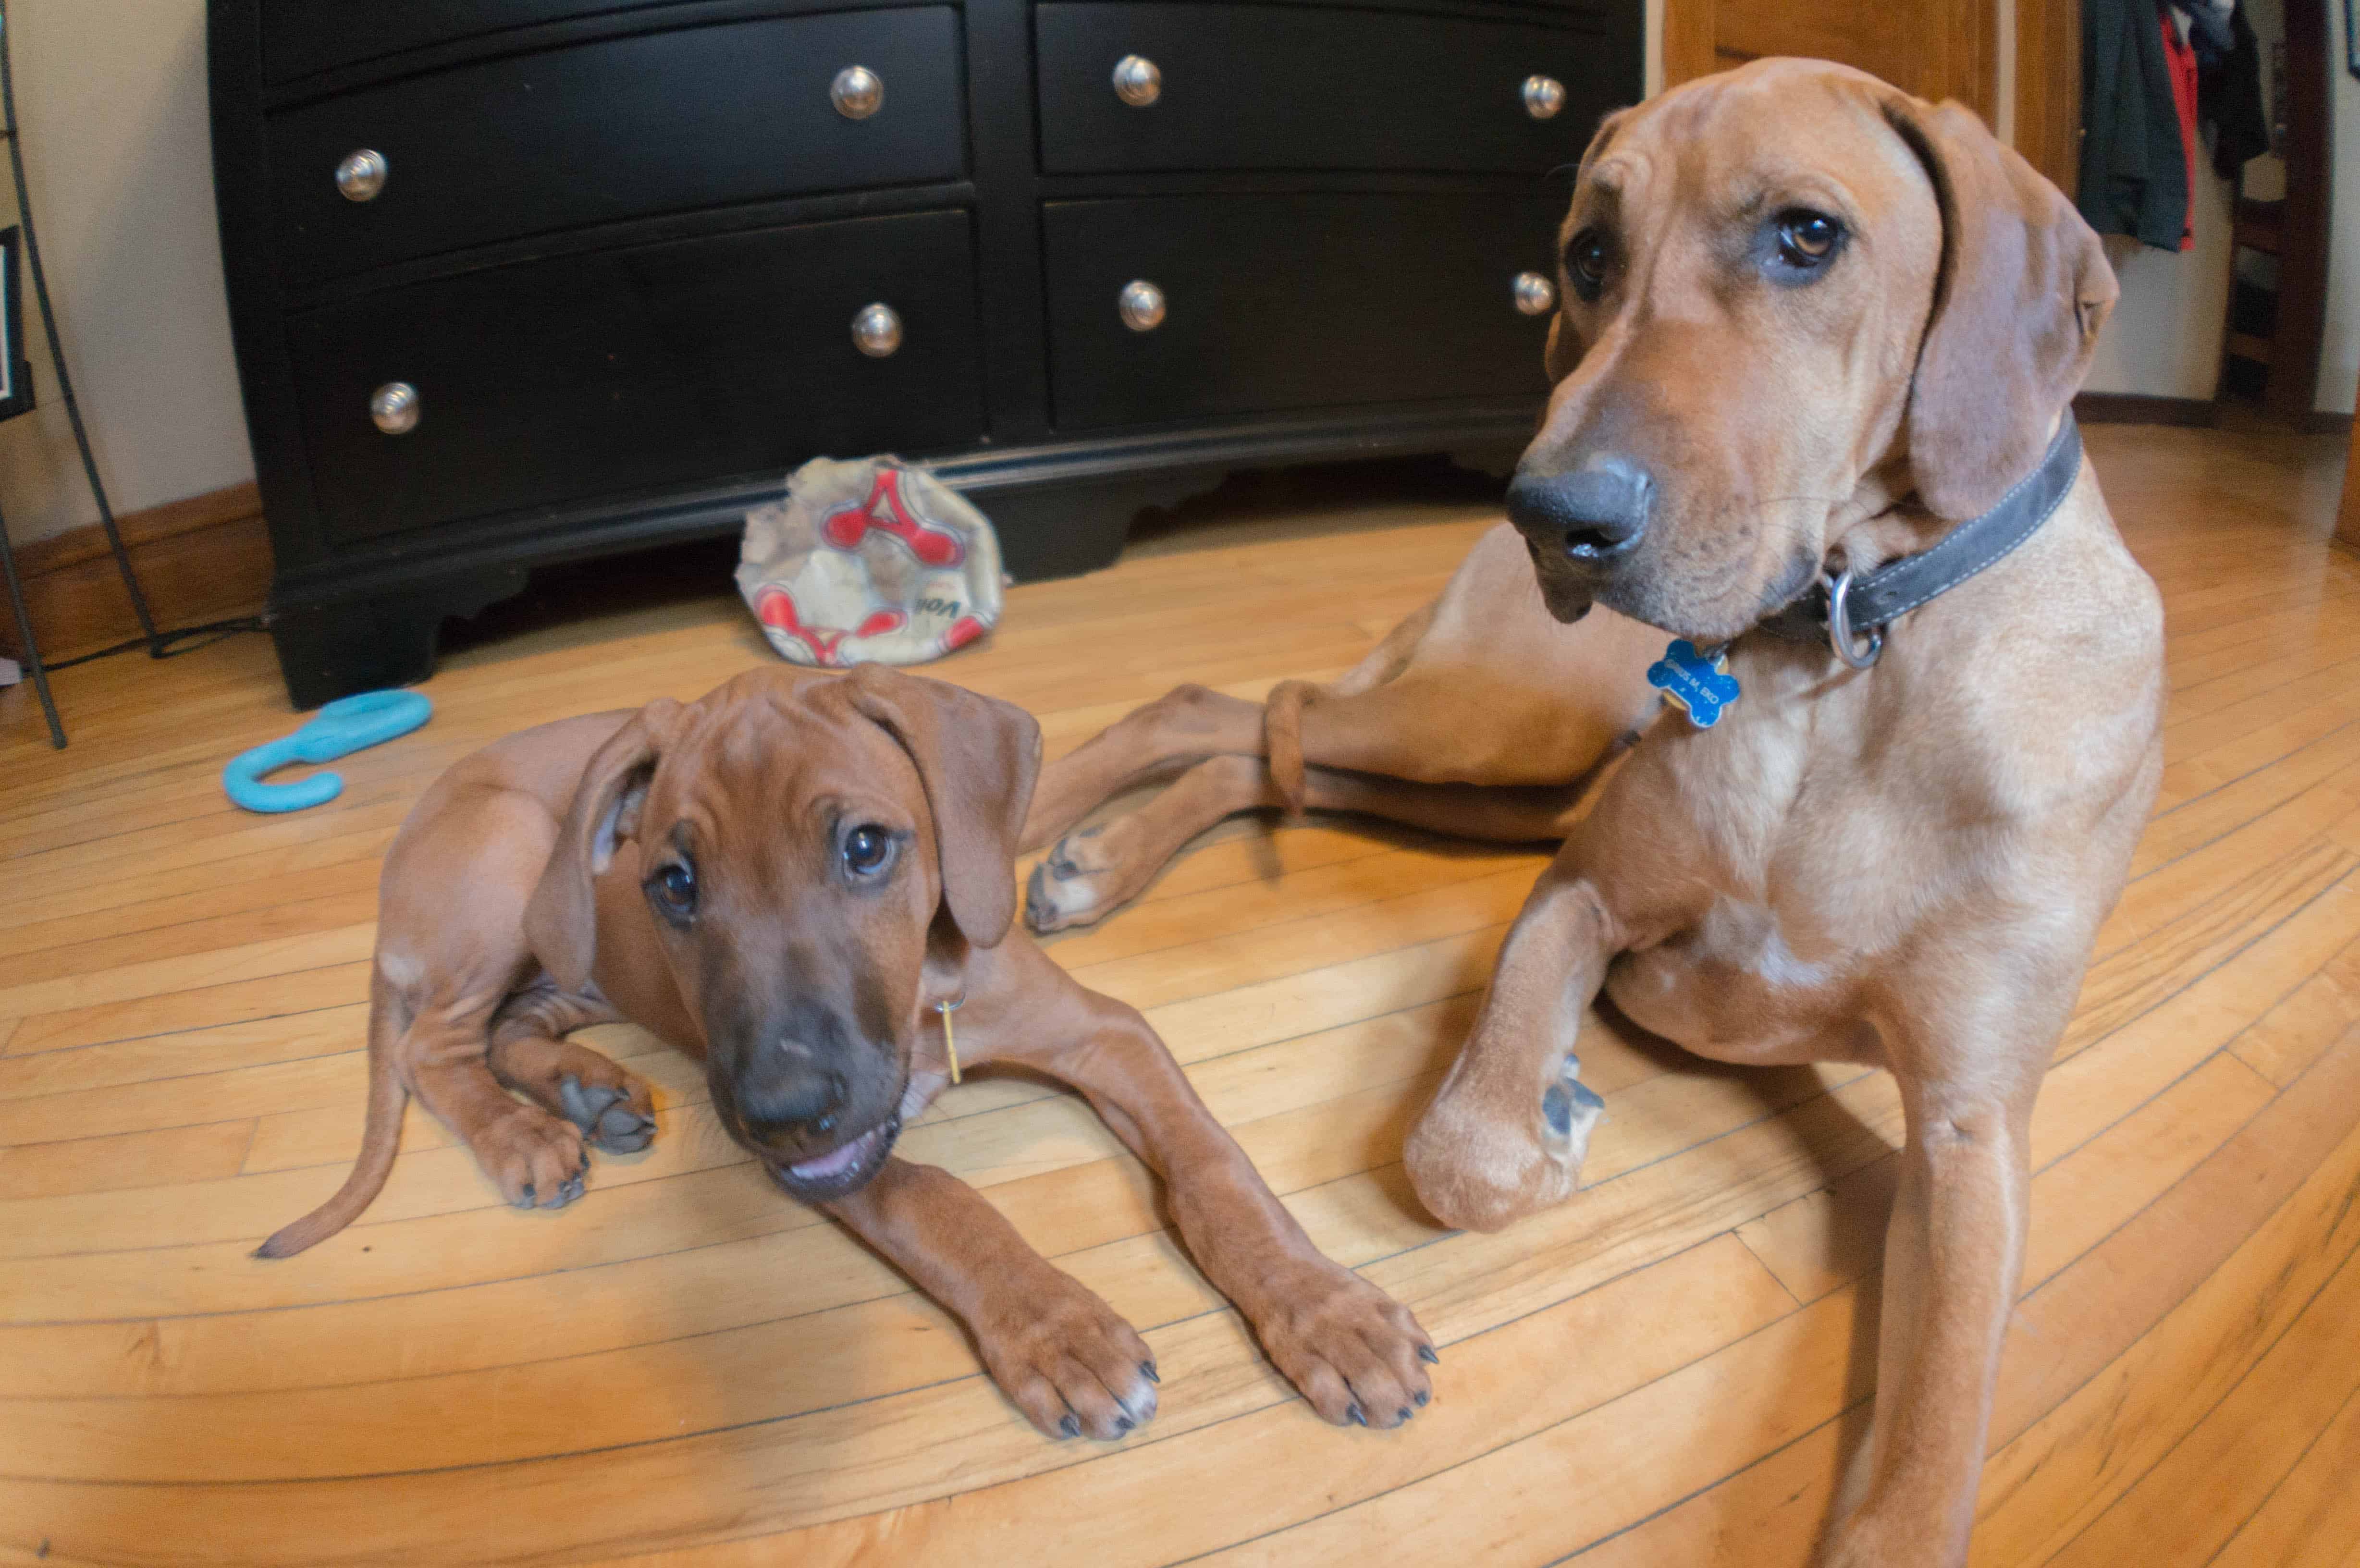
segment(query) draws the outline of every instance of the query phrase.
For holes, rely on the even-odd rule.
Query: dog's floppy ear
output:
[[[940,681],[904,674],[881,666],[862,664],[842,678],[854,709],[889,732],[914,762],[934,822],[945,905],[963,936],[977,947],[994,947],[1005,937],[1018,906],[1013,861],[1037,777],[1042,748],[1038,724],[1022,708]]]
[[[1956,518],[1976,516],[1993,505],[2038,462],[2051,422],[2080,386],[2119,289],[2098,236],[2057,188],[1989,132],[1973,113],[1952,102],[1933,107],[1896,97],[1884,102],[1884,115],[1925,166],[1939,204],[1943,244],[1931,315],[1920,349],[1907,416],[1910,460],[1920,500],[1938,515]]]
[[[677,702],[662,698],[632,717],[592,757],[578,786],[551,855],[525,910],[525,931],[532,952],[562,989],[578,992],[588,981],[595,957],[596,925],[595,878],[609,866],[617,843],[633,836],[652,775],[681,710]]]

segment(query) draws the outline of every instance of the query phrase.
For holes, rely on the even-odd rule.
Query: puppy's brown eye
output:
[[[1576,294],[1585,301],[1595,301],[1601,292],[1612,260],[1612,245],[1603,233],[1596,229],[1585,229],[1576,234],[1567,247],[1565,261],[1568,279]]]
[[[1779,262],[1797,271],[1810,271],[1824,264],[1834,254],[1845,233],[1840,222],[1827,214],[1798,209],[1781,213],[1775,222]]]
[[[661,866],[649,877],[646,887],[659,911],[676,923],[683,923],[694,914],[699,896],[694,866],[686,862],[673,862]]]
[[[891,862],[896,847],[896,841],[889,830],[875,824],[865,824],[855,828],[846,835],[842,849],[842,858],[847,870],[858,878],[872,878],[880,875]]]

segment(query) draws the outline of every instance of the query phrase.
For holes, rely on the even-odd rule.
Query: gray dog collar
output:
[[[1882,649],[1885,628],[1898,616],[1922,605],[2001,560],[2027,539],[2057,509],[2078,478],[2083,448],[2070,408],[2040,463],[1986,512],[1959,523],[1930,548],[1857,577],[1850,569],[1832,576],[1825,575],[1800,597],[1761,624],[1762,628],[1796,641],[1827,640],[1838,658],[1856,670],[1874,665]]]

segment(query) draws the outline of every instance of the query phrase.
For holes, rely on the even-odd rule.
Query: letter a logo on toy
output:
[[[1740,694],[1739,681],[1727,673],[1726,653],[1717,652],[1710,660],[1687,638],[1671,641],[1663,659],[1651,665],[1645,675],[1650,684],[1662,690],[1668,700],[1679,706],[1698,727],[1711,727]]]

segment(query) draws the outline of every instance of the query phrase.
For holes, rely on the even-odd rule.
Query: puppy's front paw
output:
[[[1429,1339],[1409,1311],[1354,1273],[1323,1258],[1298,1264],[1276,1285],[1276,1306],[1259,1316],[1253,1324],[1270,1357],[1323,1418],[1334,1423],[1391,1428],[1408,1421],[1432,1397],[1426,1367],[1439,1360]]]
[[[989,1321],[971,1324],[988,1368],[1002,1390],[1045,1436],[1063,1439],[1085,1434],[1106,1441],[1120,1438],[1152,1417],[1157,1407],[1155,1370],[1151,1352],[1140,1335],[1102,1300],[1061,1271],[1043,1263],[1038,1274],[1010,1290]]]
[[[508,1203],[519,1208],[563,1206],[582,1196],[588,1159],[580,1129],[534,1105],[518,1103],[470,1143],[480,1165]]]

